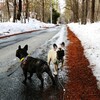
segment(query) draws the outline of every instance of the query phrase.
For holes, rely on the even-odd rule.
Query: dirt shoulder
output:
[[[68,34],[68,38],[70,42],[67,48],[68,55],[67,56],[67,61],[68,71],[68,75],[69,79],[67,84],[65,86],[67,91],[66,92],[65,96],[65,100],[100,100],[100,90],[98,90],[97,85],[97,81],[95,77],[92,72],[91,68],[87,67],[89,66],[89,62],[87,58],[86,58],[84,54],[84,50],[81,44],[81,42],[69,28],[67,28]]]

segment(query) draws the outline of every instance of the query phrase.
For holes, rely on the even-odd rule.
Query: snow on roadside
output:
[[[55,25],[54,24],[46,23],[41,22],[35,19],[33,19],[29,18],[29,21],[26,21],[26,23],[16,22],[18,23],[8,22],[0,23],[0,36],[10,35],[13,34],[22,32],[34,30],[43,29],[47,27],[54,27]]]
[[[80,25],[77,23],[72,23],[67,25],[70,27],[70,28],[76,35],[81,41],[82,45],[84,48],[84,53],[88,60],[89,60],[90,64],[89,68],[90,67],[91,67],[94,75],[95,75],[97,80],[100,82],[100,22],[96,22],[98,23],[89,24],[89,23],[85,25]]]

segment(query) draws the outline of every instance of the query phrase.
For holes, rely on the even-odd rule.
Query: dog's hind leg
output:
[[[40,88],[43,89],[44,81],[42,77],[42,74],[38,73],[37,72],[37,77],[41,80],[41,84]]]

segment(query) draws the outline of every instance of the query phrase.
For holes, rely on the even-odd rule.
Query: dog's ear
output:
[[[19,45],[18,49],[21,49],[21,46]]]
[[[27,52],[28,49],[28,45],[25,45],[24,48]]]

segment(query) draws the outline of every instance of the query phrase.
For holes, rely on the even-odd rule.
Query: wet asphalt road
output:
[[[25,86],[22,82],[24,78],[23,74],[22,73],[22,69],[19,67],[12,75],[8,76],[3,79],[0,80],[0,100],[59,100],[58,94],[59,96],[60,91],[62,91],[62,87],[58,84],[58,86],[56,87],[52,87],[52,82],[48,75],[45,72],[43,76],[44,78],[44,89],[42,90],[39,88],[40,84],[41,84],[39,79],[37,77],[35,73],[32,78],[32,82],[31,82],[27,80],[27,85]],[[60,81],[61,83],[61,80]],[[58,87],[60,88],[57,88]]]
[[[44,82],[44,88],[42,91],[39,87],[41,83],[39,79],[37,77],[35,73],[34,74],[32,78],[32,82],[31,83],[28,79],[27,81],[27,85],[24,85],[22,82],[24,78],[22,70],[20,66],[13,72],[14,73],[9,74],[3,78],[0,79],[0,100],[59,100],[60,91],[64,90],[63,89],[61,85],[60,84],[56,78],[57,85],[53,87],[52,84],[52,82],[48,75],[45,73],[43,74]],[[64,85],[64,81],[66,80],[66,75],[64,76],[63,73],[63,72],[66,73],[66,70],[59,70],[58,78],[62,85]],[[62,75],[65,77],[62,77],[60,76]]]
[[[0,78],[0,100],[59,100],[59,95],[61,96],[60,92],[61,92],[63,88],[62,87],[56,78],[57,85],[54,87],[52,86],[52,82],[48,75],[45,73],[43,74],[44,82],[44,89],[42,90],[39,88],[40,84],[41,84],[39,79],[37,77],[35,73],[32,78],[32,82],[31,83],[28,79],[27,81],[27,85],[25,86],[22,82],[24,78],[22,70],[19,65],[19,67],[12,73],[7,75],[6,74],[4,78]],[[30,38],[35,35],[38,34],[38,33],[34,34],[31,34],[27,36],[24,35],[24,38],[20,38],[23,37],[23,33],[21,37],[17,36],[19,37],[14,36],[16,37],[11,37],[6,40],[6,43],[5,40],[0,42],[0,47],[2,47],[2,48],[6,46],[11,45],[19,41],[21,41],[25,39]],[[62,79],[60,75],[64,75],[61,73],[66,73],[66,70],[61,71],[60,69],[59,72],[60,74],[58,76],[59,80],[63,86],[64,84],[65,79],[66,81],[66,74]],[[46,31],[46,30],[39,32],[40,35],[40,33]],[[16,65],[15,66],[16,68]]]
[[[45,33],[52,32],[50,31],[54,28],[49,28],[51,29],[48,29],[44,30],[46,29],[38,31],[30,33],[22,34],[9,37],[1,39],[0,40],[0,49],[5,47],[16,43],[22,41],[36,36],[37,35],[44,34]],[[54,35],[56,31],[57,33],[57,30],[52,31],[54,32]],[[57,27],[55,28],[58,29],[59,32],[59,27]]]

